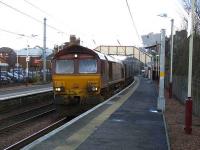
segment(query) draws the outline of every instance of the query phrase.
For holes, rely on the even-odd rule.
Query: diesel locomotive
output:
[[[128,84],[134,80],[133,66],[132,61],[127,59],[123,61],[111,56],[103,54],[97,51],[78,45],[71,45],[64,48],[56,53],[52,61],[52,74],[54,97],[55,103],[60,105],[67,104],[74,101],[82,102],[87,99],[91,97],[105,97],[112,94],[115,91],[123,88],[127,84]]]

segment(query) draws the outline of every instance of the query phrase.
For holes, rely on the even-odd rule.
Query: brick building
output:
[[[28,66],[29,64],[29,68],[39,68],[41,69],[43,65],[42,59],[43,53],[43,49],[41,47],[37,46],[33,48],[24,48],[17,51],[16,51],[18,59],[19,66],[23,68],[26,68],[26,60],[28,59],[29,61]],[[50,49],[46,49],[46,57],[48,57],[51,53],[52,55],[52,50]],[[47,62],[47,69],[51,69],[51,63],[48,59]]]

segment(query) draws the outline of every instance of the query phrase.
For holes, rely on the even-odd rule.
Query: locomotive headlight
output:
[[[96,83],[88,83],[88,87],[87,88],[88,92],[93,92],[91,93],[95,92],[98,92],[98,84]]]
[[[97,87],[92,87],[92,91],[94,92],[99,90],[98,89]]]
[[[57,87],[56,86],[55,91],[58,92],[64,91],[64,88],[62,87]]]
[[[99,89],[95,86],[89,86],[88,88],[88,92],[97,92],[98,90]]]
[[[60,92],[62,90],[60,89],[62,88],[58,87],[54,89],[56,90],[54,91]]]

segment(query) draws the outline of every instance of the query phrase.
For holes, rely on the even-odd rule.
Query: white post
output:
[[[17,51],[17,70],[19,65],[18,54],[18,49]]]
[[[192,64],[193,50],[193,35],[194,35],[193,31],[194,33],[193,29],[194,23],[193,25],[194,19],[194,0],[192,0],[192,18],[191,33],[189,43],[189,61],[188,76],[188,97],[191,97],[191,93],[192,79]]]
[[[185,127],[184,129],[186,134],[191,134],[192,130],[192,67],[193,51],[193,44],[194,28],[194,15],[195,7],[194,9],[195,5],[195,0],[190,1],[192,2],[192,6],[191,10],[192,12],[191,27],[189,45],[189,58],[188,75],[188,98],[186,99],[185,106]]]
[[[46,18],[44,18],[44,33],[43,46],[43,81],[46,82]]]
[[[29,66],[29,46],[27,41],[27,47],[26,60],[26,76],[28,79]]]
[[[164,84],[165,68],[165,31],[163,28],[161,31],[161,43],[160,58],[160,76],[159,89],[159,93],[157,105],[157,109],[163,112],[165,111],[165,104],[164,89]]]
[[[19,59],[18,56],[19,58],[18,53],[18,49],[17,52],[17,68],[18,78],[19,80]]]
[[[174,23],[174,19],[171,19],[171,38],[170,53],[170,74],[169,89],[169,98],[172,98],[172,79],[173,65],[173,33]]]

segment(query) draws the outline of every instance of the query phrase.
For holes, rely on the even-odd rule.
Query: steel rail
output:
[[[0,132],[4,132],[3,131],[13,127],[16,126],[17,126],[28,121],[35,119],[39,117],[43,117],[42,116],[52,112],[56,110],[55,108],[53,109],[51,109],[47,111],[41,113],[31,117],[24,120],[19,121],[8,126],[6,126],[2,128],[0,128]]]

